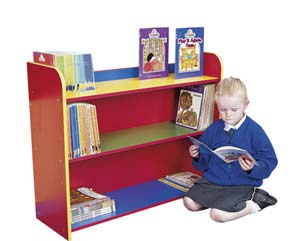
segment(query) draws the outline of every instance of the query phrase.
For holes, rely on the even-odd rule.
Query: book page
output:
[[[255,165],[258,165],[254,158],[245,150],[237,147],[231,146],[222,146],[224,147],[220,147],[214,150],[215,153],[223,157],[225,159],[223,159],[226,163],[230,163],[239,160],[237,159],[243,156],[247,156],[255,161]]]
[[[207,146],[207,145],[200,141],[192,137],[188,136],[188,137],[193,144],[199,146],[200,150],[200,153],[203,153],[215,155],[217,156],[227,163],[233,162],[234,161],[238,161],[238,158],[242,156],[247,156],[254,160],[256,165],[258,166],[258,164],[252,156],[245,150],[237,147],[231,146],[226,146],[220,147],[214,150],[213,150]]]

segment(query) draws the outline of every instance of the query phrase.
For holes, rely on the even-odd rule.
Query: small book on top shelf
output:
[[[215,156],[223,160],[224,162],[229,163],[233,162],[238,161],[238,158],[241,157],[245,156],[255,161],[255,165],[259,165],[258,164],[248,151],[234,146],[223,146],[213,150],[204,143],[192,137],[188,136],[188,137],[193,144],[199,146],[200,153],[205,154],[207,154]]]
[[[176,118],[176,124],[182,126],[196,130],[198,130],[198,125],[201,113],[201,107],[203,99],[204,86],[202,85],[195,85],[193,86],[189,86],[181,89],[180,92],[178,103],[177,113]]]
[[[100,194],[96,192],[89,188],[81,187],[76,189],[72,189],[70,193],[71,207],[71,220],[72,224],[75,223],[99,216],[115,212],[116,208],[114,199],[113,199],[108,196]]]
[[[193,173],[189,171],[184,171],[186,172],[180,172],[167,175],[163,178],[162,178],[158,180],[173,187],[179,189],[183,191],[186,191],[192,187],[196,181],[200,179],[201,177],[200,175]]]
[[[33,56],[34,62],[42,64],[49,65],[55,67],[60,70],[64,78],[66,85],[66,91],[70,92],[82,92],[86,91],[95,90],[95,85],[94,72],[92,58],[91,54],[84,54],[72,52],[62,52],[56,51],[42,52],[34,51]]]
[[[202,76],[203,74],[204,45],[204,27],[196,27],[192,28],[176,28],[175,59],[175,78],[184,78],[198,76]]]
[[[169,71],[168,70],[168,60],[169,38],[169,27],[160,27],[158,28],[141,28],[139,31],[139,77],[141,80],[146,79],[164,77],[168,76]]]

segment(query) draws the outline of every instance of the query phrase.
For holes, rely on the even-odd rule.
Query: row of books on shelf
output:
[[[110,214],[116,211],[115,200],[110,197],[96,192],[89,188],[81,187],[82,188],[72,189],[70,193],[71,207],[71,222],[72,224],[103,215]]]
[[[101,152],[101,146],[99,133],[97,113],[96,106],[88,103],[73,103],[68,105],[68,124],[69,146],[69,154],[68,152],[69,159],[77,158],[88,155],[95,154]]]
[[[64,78],[67,92],[82,92],[91,90],[95,90],[95,84],[93,63],[91,54],[86,54],[71,52],[62,52],[56,51],[42,52],[34,51],[33,56],[34,62],[55,67],[60,71]]]
[[[67,92],[82,92],[91,90],[95,90],[95,81],[93,63],[91,54],[78,53],[71,51],[33,51],[33,58],[34,62],[55,67],[61,72],[65,81]],[[159,27],[157,28],[143,28],[139,29],[139,76],[140,80],[161,77],[167,77],[169,74],[168,56],[169,52],[169,27]],[[176,28],[175,71],[175,78],[185,78],[203,75],[204,43],[204,27],[193,27],[189,28]]]

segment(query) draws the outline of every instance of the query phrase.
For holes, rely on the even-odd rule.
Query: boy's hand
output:
[[[241,167],[243,169],[241,170],[247,171],[251,171],[253,169],[255,162],[256,161],[251,158],[247,156],[243,156],[238,159]]]
[[[199,147],[196,145],[191,145],[189,148],[189,152],[191,157],[196,158],[200,157],[199,156]]]

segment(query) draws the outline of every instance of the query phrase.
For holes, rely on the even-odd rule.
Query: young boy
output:
[[[270,176],[272,172],[277,165],[277,157],[270,141],[263,129],[246,114],[245,111],[249,103],[246,87],[240,79],[231,77],[221,80],[216,88],[215,99],[221,118],[208,127],[205,132],[201,135],[200,140],[213,149],[226,145],[235,146],[247,150],[256,161],[256,166],[254,160],[248,157],[241,157],[237,161],[228,164],[220,159],[206,154],[199,154],[199,147],[195,145],[190,146],[189,152],[193,160],[193,164],[195,168],[203,172],[203,178],[196,182],[192,188],[188,191],[183,199],[184,205],[188,210],[195,211],[211,208],[210,213],[211,218],[218,222],[224,222],[236,219],[261,210],[268,206],[273,205],[278,201],[262,189],[256,188],[262,185],[264,179]]]

